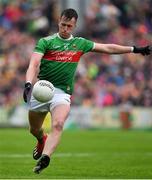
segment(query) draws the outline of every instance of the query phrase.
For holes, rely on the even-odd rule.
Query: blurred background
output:
[[[29,63],[30,57],[36,42],[40,37],[47,36],[57,32],[57,27],[58,19],[62,10],[66,8],[74,8],[78,11],[79,17],[77,29],[74,33],[75,36],[81,36],[94,41],[102,43],[114,43],[122,45],[131,45],[144,46],[152,43],[152,0],[93,0],[42,0],[0,0],[0,127],[24,127],[28,126],[27,107],[23,101],[22,96],[25,80],[25,74]],[[152,55],[146,57],[136,54],[114,55],[110,55],[94,53],[88,53],[82,57],[81,61],[77,70],[76,78],[75,91],[72,97],[72,109],[64,129],[73,128],[99,128],[148,129],[152,128],[152,61]],[[45,126],[48,127],[47,121]]]

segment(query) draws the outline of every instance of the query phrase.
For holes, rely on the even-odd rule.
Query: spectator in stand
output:
[[[0,78],[0,97],[0,106],[4,105],[12,106],[12,101],[15,105],[20,102],[18,102],[18,98],[14,98],[14,93],[17,93],[17,97],[21,97],[24,75],[25,70],[28,64],[28,60],[34,47],[35,41],[40,35],[42,33],[46,35],[56,30],[56,25],[58,14],[58,8],[57,1],[51,0],[47,1],[35,0],[34,1],[24,0],[19,1],[15,0],[7,1],[0,1]],[[123,100],[122,94],[119,93],[121,87],[125,93],[125,88],[131,87],[127,80],[131,79],[135,89],[139,91],[138,93],[134,93],[130,92],[128,99],[133,105],[140,106],[152,106],[152,98],[148,99],[149,94],[152,90],[151,84],[152,64],[151,57],[133,56],[128,55],[118,56],[109,56],[93,54],[87,54],[84,59],[78,69],[76,88],[72,98],[73,104],[79,105],[81,104],[93,106],[103,106],[102,102],[105,97],[100,95],[102,94],[102,86],[108,94],[108,87],[110,83],[113,87],[110,92],[114,100],[111,105],[120,104]],[[138,44],[139,46],[143,46],[152,42],[152,1],[146,0],[113,0],[109,1],[103,0],[95,0],[88,5],[88,9],[85,15],[86,28],[83,28],[83,33],[85,37],[102,43],[106,43],[110,42],[124,45],[133,44]],[[112,68],[117,66],[119,78],[124,82],[119,86],[117,81],[113,82],[109,82],[109,68]],[[49,29],[46,28],[43,32],[36,28],[39,24],[39,22],[43,22],[43,26],[49,24]],[[89,91],[90,96],[86,96],[82,87],[90,82]],[[109,11],[105,12],[103,8],[109,9],[112,8],[115,15],[113,16],[109,15]],[[16,13],[21,15],[14,17],[14,13],[10,13],[16,9]],[[53,13],[49,14],[48,7],[54,9]],[[13,82],[17,83],[16,89],[14,90]],[[36,18],[43,21],[36,21]],[[108,22],[106,22],[106,18],[108,18]],[[93,67],[98,67],[98,71],[97,69]]]

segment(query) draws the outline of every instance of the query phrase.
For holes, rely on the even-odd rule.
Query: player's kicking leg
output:
[[[29,111],[29,117],[30,131],[37,139],[37,143],[33,151],[33,157],[36,161],[37,160],[41,157],[45,142],[47,138],[47,137],[46,133],[45,135],[42,129],[42,125],[44,120],[47,113],[45,112],[46,113],[39,112]]]
[[[65,120],[66,120],[70,110],[70,105],[57,105],[52,111],[52,130],[50,134],[48,136],[43,150],[41,158],[38,161],[33,171],[38,174],[39,173],[45,168],[49,165],[50,159],[50,157],[55,150],[60,140],[61,135],[62,133]]]

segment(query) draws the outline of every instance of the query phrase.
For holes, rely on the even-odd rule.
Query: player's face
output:
[[[76,20],[77,19],[73,18],[70,20],[65,17],[65,16],[62,16],[59,21],[59,25],[58,23],[59,29],[59,34],[62,38],[66,39],[70,37],[71,35],[71,34],[75,28],[76,26]]]

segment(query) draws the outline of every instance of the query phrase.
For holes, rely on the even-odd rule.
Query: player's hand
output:
[[[134,53],[139,53],[143,55],[150,55],[152,52],[152,46],[139,47],[133,46],[134,47],[133,52]]]
[[[23,98],[26,103],[27,103],[28,97],[29,94],[32,88],[32,84],[29,82],[25,83],[25,85],[23,94]]]

